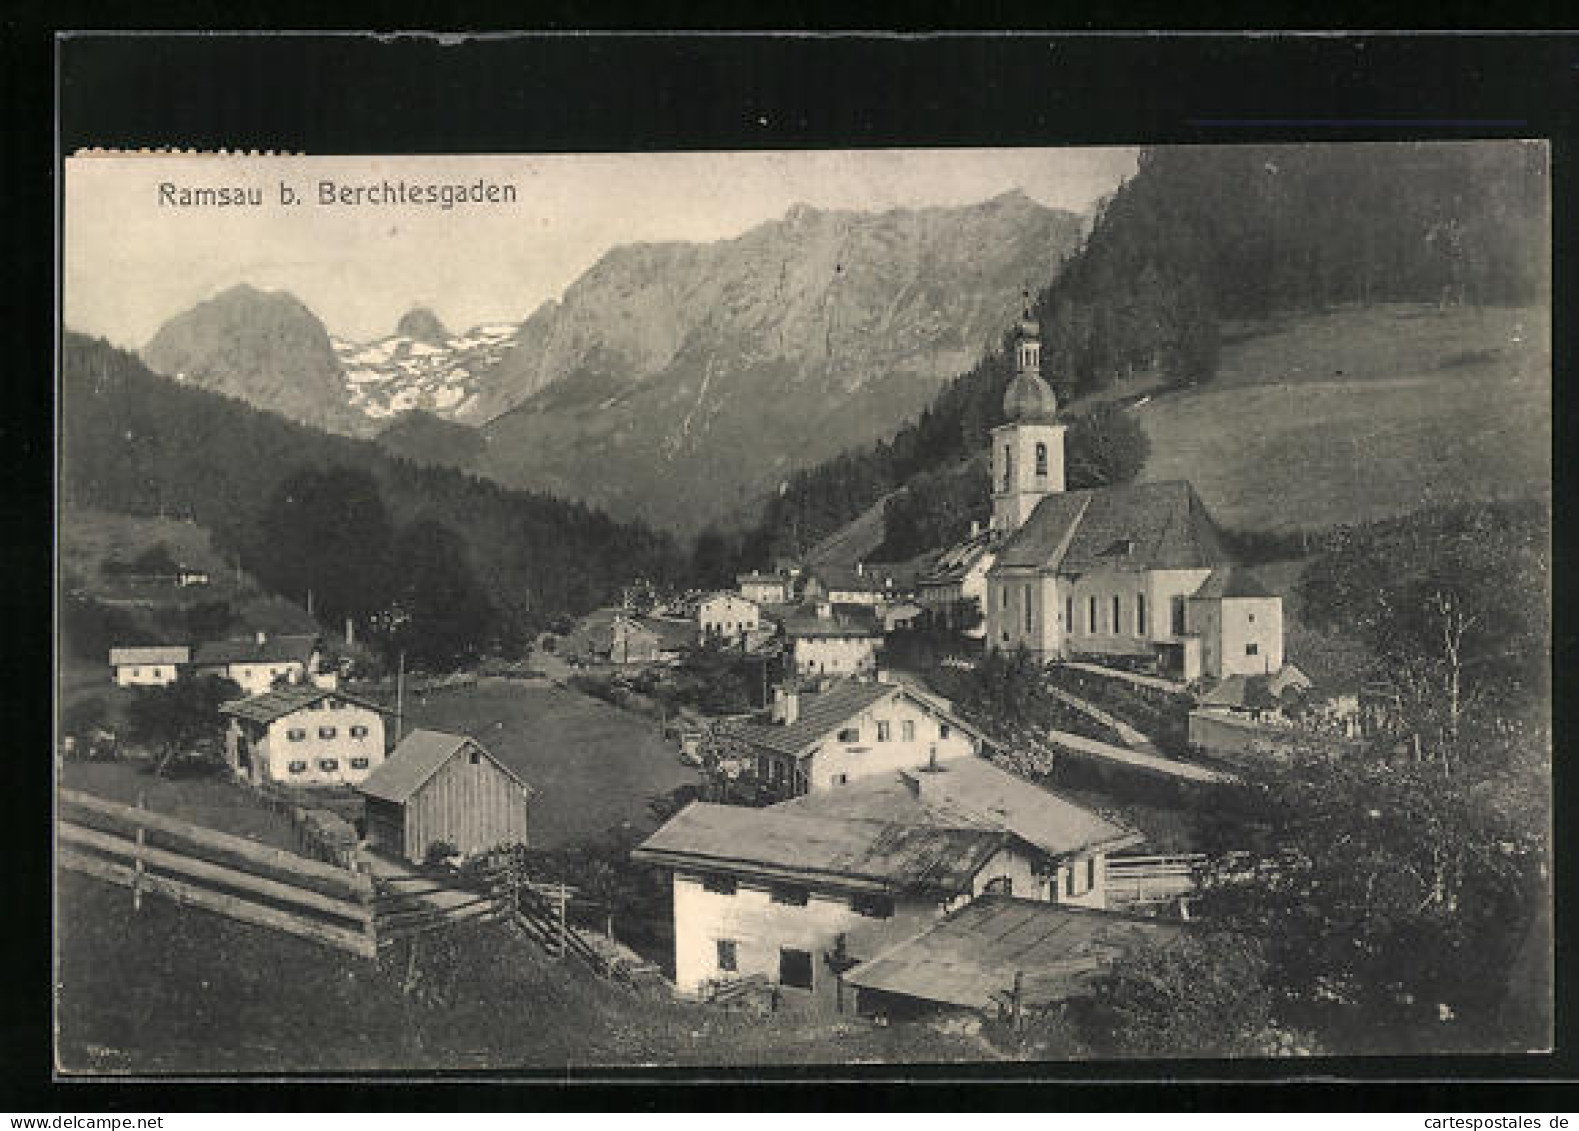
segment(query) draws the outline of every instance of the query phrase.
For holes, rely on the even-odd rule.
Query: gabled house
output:
[[[908,685],[845,678],[820,689],[777,688],[771,710],[757,719],[720,722],[716,734],[755,766],[759,780],[784,799],[844,787],[865,777],[978,755],[987,741],[980,731],[954,713],[946,702]]]
[[[219,712],[226,718],[225,757],[233,772],[253,783],[311,787],[357,784],[374,772],[385,760],[385,730],[382,708],[341,691],[309,685],[297,685],[273,690],[222,705]]]
[[[943,551],[918,580],[918,600],[934,626],[961,632],[975,639],[982,639],[986,633],[984,614],[988,572],[996,561],[990,533],[977,530],[967,539]]]
[[[739,575],[737,579],[738,592],[741,597],[758,605],[785,604],[791,600],[793,580],[787,574],[752,572]]]
[[[309,635],[271,635],[259,631],[254,637],[202,643],[192,659],[197,675],[216,675],[234,680],[248,695],[257,695],[270,690],[279,678],[293,684],[312,682],[334,683],[334,673],[320,671],[321,654],[317,637]]]
[[[535,791],[520,776],[469,736],[416,729],[398,745],[381,768],[358,787],[365,801],[367,835],[378,850],[412,862],[422,862],[434,845],[446,845],[466,857],[496,848],[528,843],[528,804]]]
[[[112,647],[108,655],[114,683],[119,687],[148,686],[167,686],[177,681],[182,669],[190,663],[190,649],[185,646]]]
[[[761,628],[762,622],[762,609],[756,602],[730,592],[720,592],[709,595],[699,602],[696,613],[698,628],[702,639],[737,645]]]
[[[858,606],[835,607],[825,600],[810,607],[804,607],[784,618],[783,627],[792,670],[803,676],[842,676],[875,672],[883,638],[882,626],[870,609]]]

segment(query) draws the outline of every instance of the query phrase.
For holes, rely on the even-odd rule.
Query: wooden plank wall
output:
[[[445,840],[464,853],[476,853],[504,844],[527,843],[527,800],[519,784],[484,753],[474,766],[470,758],[470,744],[459,750],[406,804],[406,858],[421,861],[432,843]]]

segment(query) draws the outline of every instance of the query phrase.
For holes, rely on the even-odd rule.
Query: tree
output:
[[[1066,462],[1067,486],[1072,489],[1112,486],[1130,482],[1141,472],[1150,453],[1149,438],[1133,416],[1112,405],[1102,405],[1075,420],[1068,433]]]
[[[1434,1021],[1443,1016],[1485,1020],[1497,1011],[1505,986],[1487,971],[1505,970],[1548,889],[1543,877],[1548,850],[1546,823],[1537,812],[1495,801],[1512,781],[1501,769],[1471,783],[1464,774],[1446,781],[1434,767],[1405,759],[1298,750],[1285,761],[1245,764],[1209,814],[1203,830],[1212,858],[1198,903],[1201,916],[1265,941],[1269,983],[1303,1016],[1345,1035],[1373,1024]]]
[[[393,599],[377,620],[385,650],[391,657],[403,650],[412,662],[443,667],[474,659],[490,642],[494,608],[473,572],[467,542],[450,527],[430,519],[420,519],[401,529],[392,548]]]
[[[176,682],[162,687],[139,689],[126,711],[127,728],[133,739],[153,746],[159,755],[154,772],[162,772],[172,759],[182,755],[200,752],[199,747],[207,740],[214,740],[221,734],[223,721],[217,710],[223,703],[243,697],[242,689],[231,680],[217,676],[194,677],[184,673]]]
[[[1296,1042],[1280,1030],[1275,1017],[1275,995],[1267,983],[1268,964],[1255,940],[1231,932],[1217,931],[1136,945],[1100,974],[1089,997],[1071,1009],[1076,1031],[1086,1046],[1099,1055],[1146,1057],[1173,1056],[1220,1057],[1275,1055],[1287,1051],[1310,1051],[1309,1041]]]
[[[311,601],[313,611],[324,622],[333,624],[348,616],[361,619],[383,605],[391,545],[392,526],[376,482],[367,472],[338,466],[325,471],[306,469],[288,476],[275,491],[259,522],[259,543],[250,558],[255,572],[274,588],[299,602]]]
[[[178,572],[179,566],[168,547],[162,541],[144,550],[132,560],[130,572],[140,575],[170,577]]]

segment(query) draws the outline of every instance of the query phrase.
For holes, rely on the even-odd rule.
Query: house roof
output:
[[[1012,535],[999,552],[994,569],[1026,567],[1078,574],[1106,566],[1149,570],[1211,568],[1227,564],[1228,558],[1206,509],[1188,482],[1180,480],[1064,492],[1045,496],[1022,527]]]
[[[858,566],[835,562],[825,562],[812,567],[809,572],[829,591],[884,592],[914,584],[916,569],[912,564],[874,565],[865,564]]]
[[[1245,567],[1231,565],[1216,567],[1193,595],[1193,599],[1268,598],[1274,596]]]
[[[799,691],[796,721],[788,725],[759,721],[727,721],[719,724],[720,733],[796,756],[838,729],[851,718],[879,702],[901,691],[898,685],[852,680],[834,682],[825,692]]]
[[[1223,707],[1237,709],[1263,709],[1276,705],[1276,697],[1268,690],[1266,677],[1236,674],[1225,677],[1200,698],[1200,705],[1208,707]]]
[[[820,616],[814,609],[803,607],[787,616],[782,622],[787,636],[804,638],[852,638],[869,637],[880,638],[883,634],[876,617],[865,606],[833,605],[827,617]]]
[[[985,532],[949,547],[940,553],[930,568],[920,578],[920,584],[946,584],[962,580],[989,552],[990,532]]]
[[[755,584],[760,585],[769,584],[787,586],[791,579],[784,575],[758,572],[752,572],[737,575],[737,585]]]
[[[742,602],[760,609],[761,605],[753,599],[744,596],[738,592],[730,590],[723,590],[709,593],[697,602],[698,610],[713,602],[724,601]]]
[[[109,665],[115,667],[134,665],[183,665],[188,663],[190,658],[190,649],[185,646],[134,646],[109,649]]]
[[[474,747],[530,793],[536,792],[511,769],[469,736],[420,729],[411,732],[357,788],[362,794],[378,799],[398,803],[407,801],[457,752],[469,746]]]
[[[1019,974],[1022,1005],[1035,1008],[1080,994],[1102,967],[1137,944],[1177,939],[1187,928],[1179,923],[1002,896],[981,896],[919,933],[885,949],[846,973],[845,980],[856,987],[976,1009],[989,1009],[1006,1004]]]
[[[371,710],[388,714],[385,708],[344,692],[310,685],[300,685],[276,689],[244,699],[224,704],[219,708],[220,713],[260,723],[266,725],[331,697]]]
[[[694,645],[697,637],[697,626],[694,621],[650,616],[629,617],[638,627],[654,636],[663,650],[677,650]]]
[[[1006,837],[990,830],[942,829],[885,822],[818,817],[777,810],[694,802],[662,827],[632,853],[633,860],[673,867],[871,887],[894,891],[933,891],[950,894],[968,889],[975,874],[1003,847]]]
[[[277,663],[307,663],[318,646],[317,637],[310,635],[269,635],[260,644],[256,638],[247,638],[206,642],[199,645],[196,651],[195,663],[201,666],[226,666],[238,664]]]
[[[919,768],[859,779],[839,787],[782,802],[773,809],[819,816],[875,820],[942,827],[992,829],[1007,832],[1049,856],[1058,857],[1131,846],[1144,839],[1138,833],[1001,768],[984,758],[972,756],[944,760],[935,772]]]

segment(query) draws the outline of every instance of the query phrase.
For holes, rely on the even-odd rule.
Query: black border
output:
[[[1555,186],[1566,186],[1574,143],[1579,41],[1569,36],[1478,33],[1266,36],[1041,34],[936,36],[561,34],[440,40],[425,36],[81,34],[7,42],[3,81],[12,139],[30,159],[8,163],[7,186],[36,216],[10,215],[6,318],[20,331],[29,302],[39,309],[43,366],[17,360],[8,415],[6,518],[39,522],[31,539],[22,525],[4,547],[8,623],[27,626],[0,655],[13,702],[37,707],[11,753],[24,787],[6,793],[8,860],[38,886],[27,928],[1,933],[10,949],[32,952],[15,970],[0,1019],[6,1107],[85,1111],[135,1107],[145,1110],[515,1108],[549,1099],[643,1107],[1010,1107],[1029,1103],[1083,1110],[1099,1104],[1132,1110],[1316,1107],[1373,1111],[1562,1108],[1557,1080],[1574,1078],[1570,911],[1557,912],[1560,1053],[1555,1057],[1395,1058],[1284,1064],[1055,1065],[903,1070],[836,1069],[844,1084],[806,1070],[645,1074],[625,1086],[576,1086],[579,1074],[534,1073],[539,1087],[474,1087],[455,1080],[402,1090],[372,1079],[281,1088],[258,1084],[49,1084],[48,941],[48,761],[48,710],[47,587],[50,485],[49,331],[54,259],[50,106],[57,63],[61,152],[83,145],[216,147],[331,153],[791,148],[1497,137],[1552,138]],[[1557,188],[1557,312],[1562,310],[1572,258],[1572,201]],[[1554,318],[1556,420],[1566,436],[1569,327]],[[1558,579],[1568,556],[1567,463],[1557,443]],[[193,3],[162,15],[170,27],[192,26],[220,14]],[[1558,583],[1556,656],[1570,652],[1566,594]],[[1558,877],[1569,875],[1569,815],[1559,803]],[[539,27],[598,26],[565,4]],[[1558,662],[1558,734],[1567,734],[1567,681]],[[1556,798],[1566,798],[1570,781],[1559,740]],[[40,990],[23,1011],[13,1006],[18,988]],[[961,27],[971,15],[961,6],[938,24]],[[233,27],[260,22],[257,11],[239,11]],[[1490,1087],[1529,1080],[1515,1095]],[[1293,1071],[1307,1073],[1300,1082],[1269,1082]]]

